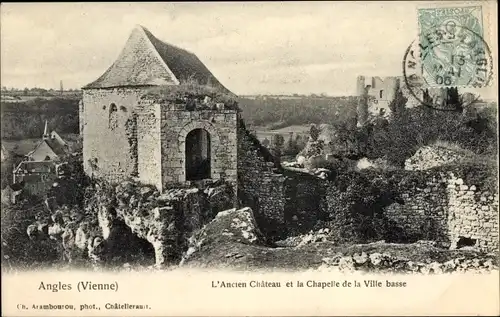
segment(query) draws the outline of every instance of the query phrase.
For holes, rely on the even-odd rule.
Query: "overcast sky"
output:
[[[159,39],[194,52],[223,84],[237,94],[324,93],[332,95],[350,95],[355,92],[356,75],[379,76],[402,75],[402,61],[405,50],[417,36],[417,2],[384,2],[244,3],[179,3],[119,4],[111,3],[25,4],[19,3],[1,4],[1,86],[22,88],[26,87],[59,88],[59,80],[63,81],[65,88],[79,88],[99,77],[116,59],[134,27],[139,24],[147,28]]]

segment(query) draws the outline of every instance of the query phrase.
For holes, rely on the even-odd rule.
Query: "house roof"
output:
[[[52,138],[55,142],[59,143],[60,146],[64,147],[68,145],[56,131],[52,131],[50,134],[51,140]]]
[[[137,26],[133,31],[118,58],[104,74],[95,81],[83,87],[83,89],[143,86],[153,86],[176,85],[193,82],[199,85],[207,85],[225,92],[229,92],[215,77],[201,61],[192,53],[157,39],[150,31],[141,26]]]
[[[61,156],[65,154],[66,152],[66,148],[65,143],[61,143],[55,138],[47,138],[38,143],[34,150],[28,153],[27,156],[29,156],[36,152],[39,147],[43,144],[45,143],[57,156]]]

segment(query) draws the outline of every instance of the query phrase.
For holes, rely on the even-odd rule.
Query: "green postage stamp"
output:
[[[482,8],[479,2],[475,5],[467,6],[427,7],[418,9],[419,42],[422,72],[422,76],[428,87],[471,87],[478,88],[487,86],[492,75],[493,64],[490,50],[485,40],[485,33]]]

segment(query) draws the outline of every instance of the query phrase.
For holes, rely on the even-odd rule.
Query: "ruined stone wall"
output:
[[[243,122],[240,122],[238,129],[238,195],[241,205],[251,207],[254,212],[256,221],[265,236],[271,239],[277,239],[286,234],[285,229],[285,218],[284,214],[286,198],[284,185],[285,177],[277,171],[277,166],[272,156],[260,143],[245,127]]]
[[[319,221],[327,219],[327,207],[325,185],[325,181],[315,176],[304,173],[293,172],[287,170],[285,173],[286,177],[285,184],[284,182],[286,199],[284,214],[284,218],[288,235],[296,235],[305,233],[315,228]]]
[[[371,118],[383,116],[389,118],[391,114],[389,105],[395,97],[396,87],[399,86],[403,94],[407,99],[406,107],[409,108],[420,105],[423,99],[422,90],[418,88],[419,84],[414,82],[415,79],[409,80],[409,84],[413,87],[411,90],[403,76],[390,76],[382,78],[378,77],[370,77],[358,76],[357,81],[357,96],[360,96],[358,106],[358,126],[362,126],[365,122]]]
[[[84,128],[84,120],[83,122],[84,114],[84,107],[83,100],[80,100],[79,103],[79,133],[82,137],[83,134]]]
[[[449,217],[448,225],[449,231],[449,237],[453,248],[458,247],[463,243],[467,244],[463,239],[472,239],[468,242],[486,251],[497,251],[499,247],[498,237],[499,229],[499,216],[498,193],[492,193],[486,190],[482,190],[474,185],[467,186],[462,179],[451,174],[447,181]]]
[[[139,98],[142,93],[142,89],[120,88],[113,89],[88,89],[83,92],[83,111],[79,120],[83,123],[83,156],[85,173],[98,177],[104,177],[110,181],[120,181],[137,172],[137,165],[136,154],[130,141],[133,136],[135,127],[129,120],[133,120],[134,111],[139,102]]]
[[[139,180],[145,184],[153,185],[161,191],[163,187],[162,182],[161,149],[161,133],[160,135],[161,112],[160,105],[155,103],[141,102],[135,111],[136,137],[131,139],[133,143],[136,139],[137,153],[137,169]]]
[[[290,235],[305,233],[312,229],[324,215],[324,198],[325,194],[321,179],[312,175],[281,168],[275,159],[245,127],[242,123],[238,129],[238,195],[242,206],[252,208],[259,228],[268,239],[277,240]]]
[[[439,241],[445,245],[449,242],[448,231],[448,200],[446,188],[446,180],[439,178],[429,178],[424,183],[411,185],[410,188],[403,189],[400,196],[403,203],[395,203],[387,207],[385,214],[389,223],[389,240],[393,239],[397,242],[414,242],[420,240],[428,240]]]
[[[170,104],[161,104],[161,146],[162,182],[164,187],[185,183],[186,179],[186,160],[185,151],[186,137],[188,133],[195,129],[203,129],[210,134],[211,154],[211,178],[215,180],[223,179],[229,181],[234,184],[236,191],[237,177],[237,112],[234,110],[203,110],[191,111],[185,110],[183,105],[176,111],[176,105]]]
[[[356,92],[358,97],[357,104],[357,123],[358,127],[362,126],[367,122],[368,118],[368,104],[367,91],[365,87],[365,77],[363,76],[358,76],[357,79],[357,88]]]
[[[392,233],[410,242],[421,240],[431,240],[442,242],[444,246],[449,246],[453,248],[465,246],[475,246],[484,251],[491,251],[498,250],[498,194],[479,189],[477,185],[466,185],[463,179],[451,173],[441,173],[433,175],[429,174],[424,184],[416,185],[405,190],[401,194],[404,204],[395,203],[388,207],[385,214],[391,222]]]
[[[375,116],[383,115],[387,117],[390,113],[389,104],[394,98],[397,85],[399,85],[399,79],[396,77],[386,77],[382,80],[381,78],[377,77],[373,77],[371,83],[366,84],[371,86],[367,89],[368,99],[368,108],[370,115]]]

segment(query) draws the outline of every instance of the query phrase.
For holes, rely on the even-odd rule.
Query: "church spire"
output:
[[[43,137],[44,140],[49,138],[48,125],[47,119],[45,122],[45,125]]]

